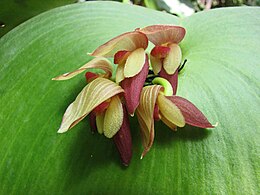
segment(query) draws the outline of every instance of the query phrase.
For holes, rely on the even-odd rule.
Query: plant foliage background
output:
[[[260,29],[259,8],[251,7],[217,9],[203,12],[181,19],[171,15],[135,6],[110,2],[89,2],[61,7],[44,13],[20,25],[0,39],[0,100],[1,104],[0,115],[0,160],[0,194],[80,194],[84,193],[119,194],[125,193],[132,194],[259,194],[259,117],[259,102]],[[87,53],[92,51],[98,46],[118,34],[151,24],[171,24],[185,26],[187,35],[181,45],[183,52],[183,58],[189,60],[180,75],[179,89],[178,94],[190,100],[203,111],[212,123],[219,122],[218,128],[210,130],[189,127],[181,128],[174,133],[161,123],[156,124],[155,143],[148,155],[143,160],[139,159],[142,150],[137,120],[131,119],[134,145],[134,155],[129,168],[122,167],[116,149],[111,140],[97,134],[91,135],[87,120],[83,121],[69,132],[61,135],[56,133],[67,105],[72,102],[85,84],[84,76],[69,81],[59,82],[50,81],[53,77],[61,73],[73,70],[89,60]]]

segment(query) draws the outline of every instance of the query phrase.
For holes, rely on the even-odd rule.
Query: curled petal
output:
[[[162,59],[154,57],[155,56],[150,55],[151,66],[152,66],[153,71],[155,74],[156,75],[161,71],[162,67]]]
[[[179,108],[183,115],[185,119],[185,122],[190,125],[202,128],[214,128],[214,126],[210,123],[202,112],[193,104],[189,101],[181,97],[177,96],[170,96],[166,98],[168,99],[172,102]]]
[[[138,74],[142,69],[144,65],[146,60],[146,56],[145,52],[143,48],[137,48],[139,49],[134,50],[129,56],[126,61],[124,68],[124,76],[127,78],[132,77]]]
[[[136,109],[139,103],[140,95],[147,76],[148,74],[149,68],[148,57],[146,56],[145,64],[144,65],[141,71],[136,75],[134,77],[126,78],[121,82],[121,85],[125,92],[124,95],[126,103],[126,106],[129,114],[133,116]]]
[[[130,54],[132,52],[126,51],[118,51],[114,56],[114,64],[120,64],[125,62],[127,58]]]
[[[178,44],[173,44],[169,45],[170,49],[169,53],[163,61],[163,66],[165,70],[168,74],[174,74],[174,73],[178,68],[181,62],[182,56],[181,50]]]
[[[137,49],[137,48],[141,48],[146,49],[148,45],[148,40],[145,34],[142,33],[137,31],[132,31],[134,32],[128,32],[120,35],[114,38],[97,48],[94,52],[89,55],[94,56],[112,57],[119,51],[125,50],[126,51],[133,51]]]
[[[112,97],[109,105],[106,111],[104,121],[104,128],[103,126],[104,131],[104,135],[108,138],[112,138],[119,130],[122,125],[123,121],[123,110],[121,101],[119,97],[117,96],[113,96],[115,97]]]
[[[183,115],[179,108],[171,101],[165,96],[161,94],[158,95],[157,103],[159,107],[159,109],[161,116],[165,118],[168,121],[174,125],[181,127],[183,127],[185,124],[185,120]],[[171,97],[170,95],[169,97]]]
[[[87,63],[78,69],[74,71],[67,73],[63,74],[52,79],[53,80],[67,80],[72,78],[81,73],[87,69],[91,68],[95,68],[102,69],[104,72],[105,70],[106,76],[107,78],[111,77],[112,73],[112,67],[110,61],[105,58],[101,57],[97,57]]]
[[[97,78],[91,82],[86,86],[83,89],[77,97],[74,102],[70,104],[65,113],[63,117],[61,125],[58,131],[58,133],[63,133],[70,129],[78,123],[89,114],[92,110],[103,102],[117,94],[124,92],[124,91],[120,86],[113,82],[107,79],[103,78]]]
[[[140,99],[140,103],[136,111],[138,120],[141,128],[142,141],[144,149],[144,150],[141,157],[142,159],[145,155],[150,149],[153,143],[154,137],[154,115],[156,100],[159,93],[162,88],[162,86],[158,85],[154,85],[150,86],[147,86],[143,88]]]
[[[164,69],[163,67],[159,73],[159,76],[163,78],[164,78],[169,81],[172,87],[173,91],[173,95],[175,95],[177,91],[178,81],[178,68],[173,75],[171,75],[167,74],[167,73]]]
[[[151,55],[157,58],[165,58],[168,54],[170,52],[170,48],[165,46],[156,46],[152,49],[151,54]]]
[[[157,45],[161,45],[169,43],[174,43],[179,44],[177,43],[181,42],[184,37],[186,32],[184,28],[180,26],[162,25],[152,25],[138,30],[143,33],[144,33],[153,44]]]
[[[120,154],[121,159],[123,164],[126,166],[128,166],[131,160],[132,156],[132,140],[131,136],[129,119],[126,110],[125,106],[123,106],[123,114],[124,112],[123,122],[121,127],[118,132],[117,132],[113,138],[115,144]]]

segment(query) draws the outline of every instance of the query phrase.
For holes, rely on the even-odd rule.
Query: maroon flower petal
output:
[[[167,98],[173,102],[181,111],[185,119],[185,122],[190,125],[202,128],[214,128],[214,126],[210,123],[202,112],[193,104],[189,101],[181,97],[177,96],[167,96]]]
[[[121,86],[124,90],[125,92],[124,94],[126,102],[126,106],[129,114],[132,115],[133,115],[139,103],[140,95],[147,76],[148,75],[149,67],[148,57],[146,54],[146,58],[145,63],[141,71],[136,75],[134,77],[126,78],[121,82]]]
[[[114,56],[114,64],[118,64],[121,63],[126,60],[128,56],[129,56],[131,52],[123,50],[124,51],[118,51]]]
[[[155,121],[159,121],[160,120],[159,109],[158,105],[156,104],[155,104],[153,117]]]
[[[96,114],[104,112],[108,107],[109,105],[109,101],[105,101],[103,102],[93,109],[93,112]]]
[[[165,58],[168,54],[170,52],[170,48],[165,46],[156,46],[152,49],[151,54],[152,55],[157,58]]]
[[[166,79],[167,80],[171,83],[173,90],[173,95],[175,95],[177,91],[178,81],[178,69],[176,70],[174,74],[170,75],[166,72],[164,68],[162,67],[161,71],[159,72],[159,76]]]
[[[94,112],[90,112],[89,117],[89,121],[92,134],[93,132],[94,134],[97,130],[96,121],[96,116]]]
[[[85,76],[87,83],[91,82],[92,81],[98,77],[100,76],[96,73],[91,72],[87,72],[86,71]]]
[[[128,166],[131,160],[132,156],[132,141],[130,129],[130,125],[128,115],[125,106],[123,105],[124,114],[123,121],[122,125],[118,132],[114,135],[113,139],[116,146],[120,154],[121,159],[123,164],[126,166]]]

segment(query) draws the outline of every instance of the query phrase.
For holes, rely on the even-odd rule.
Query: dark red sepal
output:
[[[190,125],[202,128],[214,128],[214,127],[208,120],[205,116],[196,106],[186,99],[183,98],[178,96],[168,96],[166,97],[170,100],[179,108],[183,115],[185,119],[185,122]]]
[[[178,69],[176,70],[174,74],[170,75],[166,72],[164,68],[162,67],[161,71],[159,72],[159,76],[163,78],[164,78],[170,82],[173,89],[173,95],[175,95],[177,91],[178,81]]]
[[[114,135],[113,139],[116,146],[120,154],[121,159],[123,164],[126,166],[128,166],[131,160],[132,156],[132,141],[130,129],[130,124],[127,112],[125,106],[123,105],[124,114],[123,121],[122,125],[118,132]]]
[[[141,92],[147,76],[148,75],[149,67],[148,57],[146,54],[146,58],[145,63],[141,71],[136,75],[134,77],[126,78],[121,82],[121,86],[124,90],[125,91],[124,95],[126,102],[126,106],[129,114],[132,115],[133,115],[139,103]]]
[[[96,114],[94,112],[90,112],[89,116],[89,120],[90,124],[91,132],[94,133],[97,131],[96,120]]]

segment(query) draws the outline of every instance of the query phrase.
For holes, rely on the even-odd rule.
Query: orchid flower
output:
[[[182,56],[181,49],[178,44],[181,42],[184,37],[186,32],[184,28],[179,26],[159,25],[153,25],[140,29],[136,30],[145,34],[148,38],[148,40],[152,42],[155,46],[152,50],[150,54],[150,59],[153,70],[155,74],[166,79],[171,83],[173,90],[174,96],[177,90],[178,74],[178,68],[182,60]]]
[[[181,97],[173,95],[173,90],[170,83],[164,78],[157,77],[153,81],[154,84],[160,84],[158,85],[153,85],[144,87],[142,91],[141,96],[140,103],[136,111],[138,119],[141,129],[142,140],[144,148],[141,158],[143,158],[150,149],[153,143],[154,137],[154,120],[161,120],[169,127],[173,130],[175,130],[179,127],[183,127],[187,124],[198,127],[203,128],[212,128],[214,127],[207,119],[204,115],[197,107],[187,100]]]
[[[100,134],[104,134],[108,138],[113,138],[114,141],[119,151],[122,161],[124,165],[128,165],[131,159],[132,153],[132,143],[128,116],[125,110],[125,107],[121,101],[121,97],[124,91],[119,85],[108,79],[102,77],[110,77],[112,74],[112,67],[109,61],[102,57],[94,59],[80,68],[72,72],[64,74],[54,78],[53,80],[64,80],[69,79],[73,77],[82,72],[88,68],[100,68],[106,73],[99,76],[96,74],[91,74],[91,78],[87,78],[89,82],[83,89],[76,98],[74,102],[72,102],[66,110],[60,127],[57,133],[63,133],[67,131],[73,127],[91,113],[95,113],[91,117],[95,116],[94,120],[95,119],[97,130]],[[88,77],[90,75],[87,73]]]
[[[120,35],[110,40],[96,49],[93,53],[89,54],[92,56],[99,57],[101,56],[106,57],[114,57],[114,63],[118,64],[116,72],[116,82],[120,84],[124,90],[126,105],[128,112],[133,116],[136,108],[138,107],[141,91],[143,86],[149,69],[148,57],[145,53],[145,49],[147,48],[148,44],[148,40],[145,34],[135,31],[133,32],[128,32]]]

